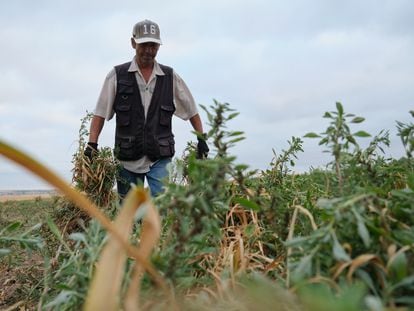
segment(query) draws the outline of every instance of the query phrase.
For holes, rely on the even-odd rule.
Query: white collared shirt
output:
[[[175,110],[174,115],[184,120],[188,120],[198,113],[196,105],[192,95],[185,83],[174,70],[173,73],[173,89]],[[106,77],[99,97],[95,109],[94,114],[104,118],[108,121],[112,119],[115,113],[113,107],[116,94],[117,82],[115,68],[113,68]],[[152,97],[155,86],[157,75],[165,75],[158,63],[154,62],[154,68],[150,77],[147,83],[143,77],[136,62],[134,57],[128,70],[130,72],[134,72],[140,93],[142,102],[146,116]],[[145,173],[149,171],[150,167],[153,163],[146,155],[142,158],[135,161],[120,161],[125,169],[137,173]]]

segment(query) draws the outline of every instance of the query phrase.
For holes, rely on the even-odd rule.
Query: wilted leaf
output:
[[[381,267],[382,270],[385,270],[383,266],[381,264],[379,259],[377,255],[371,254],[364,254],[359,256],[352,260],[352,263],[349,270],[347,275],[348,281],[352,281],[352,276],[355,271],[355,270],[371,261],[376,262],[378,267]]]

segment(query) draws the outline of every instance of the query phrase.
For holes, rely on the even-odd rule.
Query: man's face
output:
[[[159,44],[152,42],[146,42],[148,43],[135,44],[135,47],[137,59],[138,64],[141,65],[145,66],[152,65],[157,54],[159,48]]]

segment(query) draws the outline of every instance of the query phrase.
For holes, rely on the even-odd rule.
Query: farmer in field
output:
[[[145,178],[154,197],[163,191],[162,180],[169,174],[166,167],[170,162],[175,152],[172,128],[172,116],[174,115],[184,120],[189,120],[198,137],[197,154],[199,158],[206,157],[209,149],[203,137],[203,125],[193,98],[186,84],[172,68],[159,64],[155,59],[161,43],[159,25],[149,20],[145,20],[134,24],[131,41],[132,48],[136,51],[132,61],[116,66],[110,71],[105,80],[96,106],[90,128],[89,142],[85,151],[85,155],[91,158],[98,147],[98,139],[104,125],[105,119],[109,122],[116,113],[116,125],[114,154],[121,162],[122,168],[117,179],[117,191],[122,200],[130,189],[130,183],[143,183]]]

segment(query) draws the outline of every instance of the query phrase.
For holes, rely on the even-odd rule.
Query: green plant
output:
[[[412,157],[412,153],[414,152],[414,125],[413,123],[409,123],[409,124],[398,121],[397,120],[397,125],[398,133],[405,148],[407,157],[410,158]],[[414,117],[414,111],[410,111],[411,116]]]
[[[39,250],[43,248],[44,244],[39,232],[41,225],[40,223],[35,225],[28,229],[23,232],[19,232],[22,226],[22,222],[15,222],[8,225],[0,230],[0,258],[4,256],[8,256],[12,254],[15,250],[12,246],[17,246],[22,249],[29,250]],[[11,260],[11,257],[8,258]]]
[[[157,199],[157,203],[160,207],[161,213],[165,215],[164,236],[164,242],[159,252],[155,257],[158,266],[173,283],[182,287],[186,288],[196,283],[202,283],[209,276],[207,271],[211,263],[207,259],[216,252],[221,238],[220,228],[224,224],[226,212],[228,211],[230,200],[227,196],[227,190],[231,184],[228,179],[237,173],[233,163],[235,157],[228,155],[228,149],[242,139],[242,132],[226,131],[226,122],[234,118],[238,114],[232,112],[228,104],[215,101],[211,108],[215,113],[209,113],[205,107],[211,129],[208,133],[207,138],[213,141],[215,157],[202,160],[196,159],[193,152],[185,158],[185,161],[176,161],[176,169],[186,182],[182,184],[168,183],[165,193]]]
[[[329,119],[330,119],[330,124],[325,132],[324,132],[319,135],[313,132],[308,133],[303,137],[312,138],[323,138],[319,141],[319,145],[325,145],[330,149],[328,150],[334,157],[334,162],[333,162],[339,185],[339,189],[342,191],[343,182],[341,164],[342,157],[349,151],[350,145],[358,146],[355,137],[369,137],[370,134],[362,130],[352,133],[348,124],[348,122],[353,123],[360,123],[366,120],[362,117],[358,117],[353,114],[346,114],[341,103],[336,101],[336,111],[326,112],[323,117]]]

